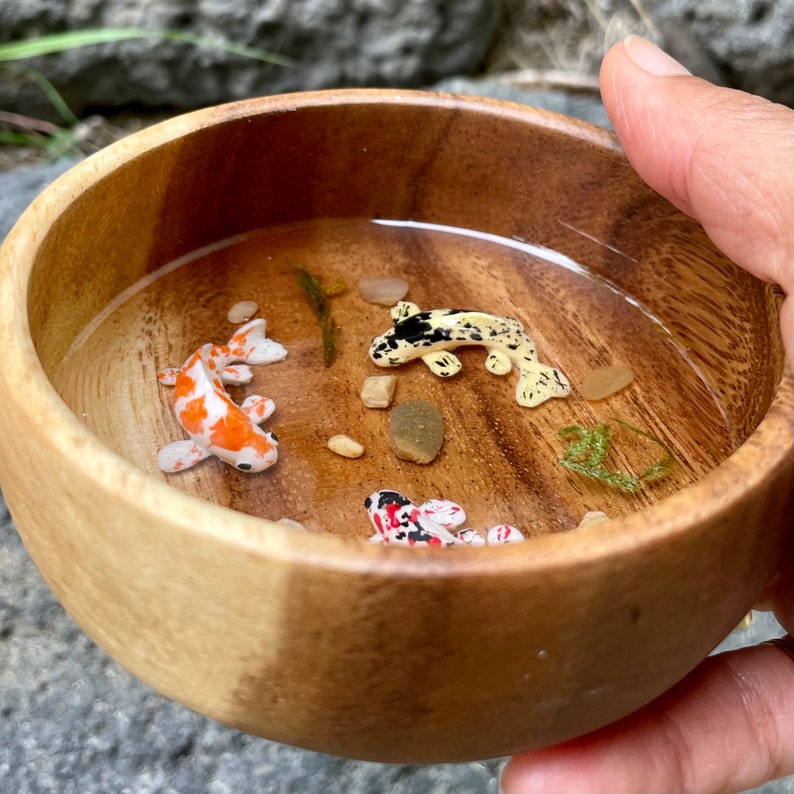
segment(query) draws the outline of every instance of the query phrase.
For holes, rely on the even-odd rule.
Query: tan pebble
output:
[[[591,526],[610,520],[608,515],[601,511],[587,511],[584,515],[578,526],[575,528],[580,529]]]
[[[408,282],[399,278],[375,276],[368,276],[360,279],[358,283],[360,292],[363,298],[369,302],[380,305],[391,306],[398,302],[407,294],[409,287]]]
[[[393,408],[390,415],[390,423],[389,444],[396,456],[401,459],[424,464],[430,463],[440,453],[444,436],[444,423],[442,415],[433,404],[425,400],[411,400],[402,403]]]
[[[357,458],[362,456],[364,452],[364,447],[358,442],[348,436],[343,434],[339,434],[331,437],[327,443],[328,448],[332,451],[341,456],[349,458]]]
[[[362,386],[360,394],[361,399],[364,405],[369,408],[386,408],[391,404],[395,390],[396,384],[396,375],[383,375],[381,376],[368,376],[365,380]]]
[[[258,303],[251,301],[240,301],[232,306],[229,311],[227,316],[229,321],[234,324],[239,324],[249,321],[255,314],[258,309]]]
[[[598,400],[603,399],[615,393],[629,384],[634,378],[633,371],[622,365],[610,365],[592,369],[584,378],[580,390],[582,397],[587,400]]]

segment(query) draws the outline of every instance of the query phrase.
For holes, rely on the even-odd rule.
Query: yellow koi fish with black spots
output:
[[[420,310],[416,304],[401,300],[390,310],[394,326],[372,341],[369,354],[374,363],[383,367],[396,367],[419,357],[438,377],[451,377],[461,369],[461,361],[449,351],[464,345],[481,345],[488,351],[485,368],[495,375],[507,375],[515,365],[520,373],[515,395],[517,401],[521,406],[534,407],[553,397],[566,397],[570,392],[570,384],[565,375],[557,369],[539,362],[533,342],[517,320],[476,311],[453,309]]]

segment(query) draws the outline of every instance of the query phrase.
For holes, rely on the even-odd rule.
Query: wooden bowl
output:
[[[780,292],[748,276],[716,251],[699,227],[639,181],[610,133],[567,118],[507,103],[424,93],[361,90],[269,97],[198,111],[133,135],[73,168],[32,204],[3,245],[0,293],[2,488],[26,546],[53,591],[87,634],[135,675],[191,708],[248,732],[327,753],[388,762],[438,762],[498,756],[571,738],[636,710],[685,675],[728,633],[765,589],[782,552],[792,494],[792,388],[777,325]],[[445,415],[446,436],[440,456],[429,466],[400,461],[388,449],[388,411],[364,408],[358,393],[365,376],[385,373],[366,356],[370,340],[391,326],[388,309],[361,299],[357,279],[382,273],[409,281],[408,298],[424,309],[459,307],[517,317],[535,341],[540,359],[568,374],[572,395],[525,409],[514,402],[515,373],[500,377],[485,371],[482,348],[461,349],[462,371],[449,381],[437,378],[419,361],[397,368],[397,402],[423,396]],[[183,473],[164,475],[157,467],[157,448],[184,437],[157,373],[209,341],[224,343],[234,330],[226,312],[240,300],[255,300],[273,338],[290,350],[286,361],[255,369],[255,383],[232,394],[261,391],[278,405],[265,427],[279,435],[280,460],[255,476],[210,459]],[[529,537],[522,545],[431,549],[372,545],[363,499],[388,486],[418,501],[442,496],[461,503],[474,527],[513,523]],[[561,467],[564,426],[611,422],[616,417],[662,441],[676,458],[670,475],[630,496]],[[296,282],[294,264],[303,264],[327,283],[343,276],[349,288],[329,303],[341,331],[334,365],[323,367],[319,326]],[[626,363],[636,375],[629,387],[599,402],[582,399],[580,384],[592,367]],[[629,433],[614,450],[616,467],[638,471],[662,449],[648,438]],[[367,449],[357,461],[338,457],[324,445],[335,432],[351,434]],[[603,510],[612,521],[575,530],[587,510]],[[286,516],[309,531],[275,522]]]

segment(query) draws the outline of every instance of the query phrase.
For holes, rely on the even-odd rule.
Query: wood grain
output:
[[[696,481],[731,453],[732,441],[722,405],[683,352],[655,322],[623,296],[594,279],[491,242],[443,232],[385,227],[361,220],[323,221],[268,230],[188,263],[145,286],[109,315],[60,367],[53,383],[75,413],[116,452],[187,493],[273,521],[287,516],[313,530],[367,536],[373,532],[363,508],[363,498],[379,488],[396,488],[421,502],[439,495],[462,503],[474,527],[511,523],[533,534],[574,528],[587,510],[602,510],[612,517],[631,513]],[[429,398],[445,415],[447,431],[442,457],[427,467],[397,459],[388,447],[388,412],[367,410],[357,396],[365,376],[381,372],[366,355],[371,338],[391,326],[388,310],[363,301],[356,287],[359,277],[383,271],[409,280],[411,298],[426,308],[465,307],[521,319],[545,360],[560,367],[574,383],[574,395],[529,410],[514,402],[516,372],[501,378],[484,371],[484,348],[459,350],[465,369],[449,381],[437,379],[418,361],[394,370],[399,379],[395,402]],[[256,370],[254,383],[234,394],[261,393],[276,400],[277,413],[267,425],[280,439],[280,464],[258,476],[241,473],[216,460],[166,478],[156,467],[157,447],[185,435],[171,414],[171,391],[158,384],[156,371],[181,362],[205,341],[224,342],[235,328],[226,321],[227,307],[248,297],[259,303],[271,335],[291,352],[288,361]],[[676,465],[672,475],[638,496],[629,496],[565,471],[558,462],[565,445],[557,431],[572,424],[592,425],[618,417],[661,438],[674,450]],[[329,370],[323,366],[319,327],[297,285],[293,263],[309,265],[328,282],[344,276],[350,288],[330,303],[341,330],[336,361]],[[616,361],[628,362],[636,373],[634,386],[607,400],[592,403],[579,398],[575,386],[591,368]],[[614,465],[637,473],[660,456],[660,448],[623,433],[617,438]],[[344,461],[325,448],[328,437],[347,432],[365,444],[365,458]]]
[[[198,711],[262,736],[330,753],[387,761],[437,762],[497,756],[561,741],[627,714],[681,678],[733,627],[764,589],[781,555],[792,514],[792,386],[776,323],[781,296],[720,256],[697,226],[638,181],[610,134],[564,118],[505,103],[413,92],[339,91],[252,100],[183,116],[124,140],[77,167],[49,189],[23,217],[0,251],[0,419],[3,429],[0,482],[26,546],[56,595],[95,641],[143,680]],[[440,407],[448,429],[441,456],[427,467],[400,462],[389,452],[387,412],[364,408],[357,396],[364,376],[383,373],[365,356],[370,339],[390,326],[387,309],[363,302],[354,285],[359,276],[381,273],[405,278],[421,308],[463,307],[518,317],[536,342],[541,361],[561,367],[574,385],[571,397],[524,410],[512,399],[516,376],[486,373],[482,349],[461,349],[462,372],[442,382],[417,361],[398,370],[397,401],[422,396]],[[239,300],[256,300],[272,337],[289,348],[287,361],[255,369],[255,381],[233,393],[261,392],[277,402],[268,425],[282,440],[277,467],[251,478],[212,460],[178,476],[156,470],[157,447],[182,436],[156,371],[182,362],[200,344],[229,338],[228,309]],[[430,551],[372,547],[362,501],[369,492],[388,485],[421,500],[441,495],[463,503],[475,527],[513,521],[532,537],[519,547]],[[676,453],[673,474],[636,498],[617,494],[560,468],[560,427],[615,416],[661,437]],[[293,260],[331,280],[342,275],[352,287],[330,304],[342,330],[335,366],[323,369],[317,326],[294,282]],[[576,388],[591,367],[626,362],[637,376],[628,388],[602,402],[583,401]],[[377,225],[373,218],[439,224],[500,236],[502,243],[436,230]],[[359,439],[367,451],[358,461],[339,458],[325,447],[328,436],[342,432]],[[558,252],[574,263],[562,268],[511,244],[522,241]],[[615,521],[571,532],[586,510],[605,510]],[[627,468],[639,465],[647,450],[625,443],[617,460]],[[305,534],[271,522],[283,516],[306,523]]]

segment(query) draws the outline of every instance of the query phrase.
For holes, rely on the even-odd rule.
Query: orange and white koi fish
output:
[[[177,472],[191,467],[208,457],[215,456],[241,471],[260,472],[276,463],[278,456],[278,441],[274,434],[262,430],[259,426],[275,411],[275,404],[271,399],[252,394],[239,406],[232,400],[224,385],[229,383],[244,384],[252,380],[253,374],[250,365],[266,364],[284,360],[288,351],[280,344],[266,337],[265,319],[255,319],[238,329],[226,345],[205,344],[186,360],[181,368],[168,368],[157,375],[161,384],[174,386],[174,411],[177,419],[190,438],[165,445],[158,453],[158,467],[165,472]]]

